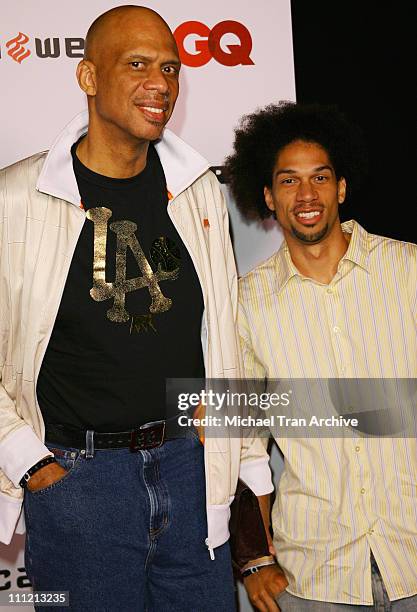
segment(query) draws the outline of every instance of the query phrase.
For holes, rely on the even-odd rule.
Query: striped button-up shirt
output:
[[[272,514],[274,537],[279,561],[289,580],[288,592],[307,599],[366,605],[372,604],[370,554],[372,549],[391,601],[417,594],[417,446],[415,438],[335,437],[309,438],[279,437],[279,430],[273,432],[284,457],[285,464]],[[303,277],[293,265],[285,240],[276,254],[241,279],[239,323],[246,378],[417,378],[417,246],[369,234],[357,223],[350,221],[342,225],[344,232],[352,234],[348,249],[339,263],[336,275],[328,285]]]

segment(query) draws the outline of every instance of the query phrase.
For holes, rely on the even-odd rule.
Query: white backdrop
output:
[[[176,34],[184,64],[180,77],[181,93],[169,127],[208,158],[211,165],[220,166],[231,149],[234,128],[242,115],[268,103],[282,99],[295,100],[290,5],[290,0],[213,0],[198,3],[192,0],[150,0],[142,4],[159,11]],[[83,39],[90,23],[101,13],[123,1],[95,0],[2,0],[0,11],[0,106],[1,128],[0,168],[38,151],[47,149],[63,126],[87,104],[75,81],[75,68],[82,53]],[[226,188],[224,188],[231,218],[238,267],[241,275],[269,256],[279,245],[282,236],[274,223],[248,224],[241,219]],[[0,545],[0,594],[10,591],[21,591],[26,587],[22,549],[24,538],[16,536],[10,548]],[[217,34],[223,32],[213,58],[208,49],[207,39],[214,27]],[[241,593],[241,611],[250,609]],[[276,472],[281,469],[275,457]]]

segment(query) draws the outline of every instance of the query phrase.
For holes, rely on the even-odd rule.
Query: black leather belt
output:
[[[72,448],[82,449],[86,448],[86,441],[88,436],[92,438],[93,444],[95,449],[129,448],[131,452],[155,448],[161,446],[165,441],[180,438],[190,437],[190,428],[179,426],[176,418],[170,420],[147,424],[133,430],[117,432],[94,432],[70,428],[55,424],[46,424],[45,438],[48,443],[53,443]]]

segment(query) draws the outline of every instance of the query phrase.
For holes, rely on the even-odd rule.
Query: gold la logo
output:
[[[152,300],[149,309],[149,313],[160,313],[169,310],[172,304],[172,300],[164,296],[159,285],[161,281],[177,279],[179,272],[179,259],[170,258],[170,262],[176,261],[175,266],[163,267],[161,263],[157,264],[158,270],[154,272],[140,245],[135,233],[138,226],[133,222],[127,220],[117,221],[110,224],[110,230],[116,234],[116,266],[115,281],[111,283],[106,282],[106,254],[108,221],[112,215],[112,211],[105,207],[90,208],[85,215],[94,225],[93,286],[90,291],[91,297],[96,301],[103,301],[114,298],[113,306],[107,311],[107,318],[114,322],[126,322],[131,318],[125,307],[125,299],[126,293],[147,287]],[[128,246],[134,256],[143,275],[135,278],[126,278],[126,259]]]

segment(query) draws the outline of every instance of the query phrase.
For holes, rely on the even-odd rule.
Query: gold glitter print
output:
[[[156,257],[158,270],[154,272],[142,249],[136,236],[137,224],[127,220],[117,221],[110,224],[110,230],[116,234],[116,278],[112,284],[105,281],[106,263],[107,226],[112,214],[110,209],[103,207],[88,209],[87,218],[94,223],[94,243],[93,286],[89,293],[95,301],[102,301],[114,298],[113,306],[107,311],[107,318],[114,322],[127,322],[130,317],[125,307],[125,299],[126,293],[147,287],[152,299],[149,309],[149,313],[159,313],[169,310],[172,304],[172,300],[164,296],[159,285],[162,280],[175,280],[178,276],[180,263],[175,244],[167,239],[161,238],[153,244],[158,243],[159,249],[156,250],[161,253],[161,246],[158,242],[162,240],[162,251],[165,248],[165,264],[161,265],[161,255]],[[126,270],[127,248],[131,250],[143,275],[130,279],[126,279]],[[170,262],[166,266],[166,261]]]
[[[131,321],[130,330],[130,334],[135,333],[140,333],[141,331],[148,332],[151,328],[155,332],[157,331],[154,325],[153,319],[152,318],[152,314],[147,314],[143,315],[133,315]]]

